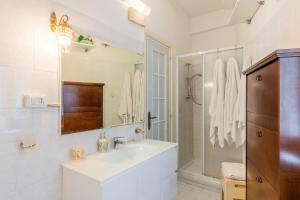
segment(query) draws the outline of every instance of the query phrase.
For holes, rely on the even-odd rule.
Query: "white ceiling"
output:
[[[234,7],[236,0],[175,0],[183,9],[188,15],[190,17],[194,17],[206,14],[210,12],[211,12],[223,9],[229,9]]]

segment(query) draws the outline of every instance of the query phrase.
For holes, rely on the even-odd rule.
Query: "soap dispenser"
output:
[[[106,137],[105,133],[101,133],[103,134],[100,134],[100,137],[97,142],[98,150],[98,152],[103,153],[107,152],[108,150],[108,141]]]

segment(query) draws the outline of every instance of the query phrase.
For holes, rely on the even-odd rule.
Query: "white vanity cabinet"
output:
[[[108,156],[117,156],[118,159],[126,150],[119,150],[120,154],[116,152],[112,154],[102,157],[93,156],[85,161],[71,162],[63,165],[63,200],[171,200],[175,197],[177,188],[177,156],[178,152],[176,144],[156,141],[145,141],[147,145],[152,144],[157,148],[154,148],[143,156],[142,155],[144,149],[141,144],[136,152],[135,153],[131,154],[132,150],[123,155],[129,155],[132,161],[117,163],[119,162],[108,163],[106,162]],[[107,160],[117,161],[111,157]],[[141,154],[141,156],[137,156],[137,154]],[[106,168],[107,173],[104,172]],[[137,159],[132,159],[134,157]]]
[[[155,157],[144,162],[139,168],[138,192],[138,200],[170,200],[175,196],[177,187],[177,172],[176,174],[177,166],[177,148],[173,148]],[[167,195],[163,193],[169,193],[171,192],[170,196],[172,196],[172,198],[163,198],[167,196]],[[172,191],[168,188],[173,188]]]
[[[100,185],[101,189],[101,198],[96,198],[99,200],[119,200],[117,199],[124,200],[137,200],[137,187],[138,189],[139,168],[133,168],[114,178]]]

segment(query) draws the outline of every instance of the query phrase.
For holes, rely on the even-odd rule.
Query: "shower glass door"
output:
[[[147,114],[148,112],[147,119],[147,137],[151,139],[166,141],[168,140],[169,133],[169,129],[168,122],[169,124],[168,115],[168,89],[169,59],[170,57],[169,52],[169,48],[151,38],[147,38]]]

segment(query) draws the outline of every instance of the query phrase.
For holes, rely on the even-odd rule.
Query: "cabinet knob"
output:
[[[263,184],[263,181],[262,177],[258,177],[260,176],[256,177],[256,181],[261,184],[262,182]]]
[[[257,131],[256,133],[257,137],[262,138],[263,134],[262,131]]]
[[[262,75],[257,75],[256,78],[257,81],[262,81],[263,80]]]

